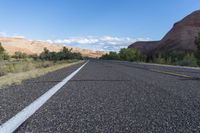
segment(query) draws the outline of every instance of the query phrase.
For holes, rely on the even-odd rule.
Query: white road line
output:
[[[88,61],[79,68],[71,74],[64,79],[41,96],[29,105],[23,109],[23,110],[18,113],[13,117],[6,122],[0,126],[0,133],[10,133],[14,132],[17,128],[31,116],[49,99],[62,87],[72,78],[90,61]]]

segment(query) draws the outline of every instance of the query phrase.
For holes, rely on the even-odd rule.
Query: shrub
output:
[[[45,47],[43,51],[40,55],[40,59],[45,60],[49,60],[50,58],[49,57],[49,53],[50,53],[48,49],[46,48]]]
[[[178,61],[185,59],[183,58],[188,54],[184,52],[172,51],[174,52],[170,52],[170,53],[163,56],[163,58],[165,58],[166,62],[167,60],[169,64],[174,63]]]
[[[172,64],[183,66],[190,66],[194,67],[198,66],[197,63],[197,61],[194,55],[195,54],[186,54],[183,59],[183,60],[178,61]]]
[[[163,58],[161,54],[158,54],[158,56],[153,57],[153,63],[161,64],[165,64],[166,62],[165,58]]]
[[[145,56],[144,56],[136,49],[130,48],[132,49],[128,48],[122,48],[119,53],[113,52],[111,52],[108,54],[103,55],[100,59],[111,60],[117,60],[132,61],[145,61]]]
[[[37,54],[33,54],[28,56],[30,57],[28,58],[32,58],[34,60],[38,60],[39,58],[39,57]]]
[[[10,57],[6,52],[1,43],[0,44],[0,60],[9,60],[10,58]]]
[[[129,61],[140,61],[144,58],[143,57],[137,49],[129,48],[124,48],[120,50],[119,55],[122,60]]]
[[[101,59],[110,60],[120,60],[120,57],[118,53],[114,52],[110,52],[109,54],[106,54],[101,57]]]
[[[18,59],[24,59],[28,57],[29,56],[25,53],[18,51],[14,53],[16,54],[13,55],[13,58]]]
[[[75,59],[82,59],[82,55],[79,53],[74,53],[70,51],[72,50],[68,50],[66,47],[62,47],[64,48],[59,52],[51,52],[46,48],[44,48],[44,51],[40,54],[39,58],[43,60],[56,61],[62,60]]]

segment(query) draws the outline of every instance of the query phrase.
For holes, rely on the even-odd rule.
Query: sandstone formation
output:
[[[169,53],[174,51],[177,52],[192,52],[196,51],[196,47],[194,43],[195,37],[200,31],[200,10],[196,11],[187,16],[180,21],[174,24],[173,28],[160,40],[162,41],[150,42],[137,42],[133,44],[130,45],[129,48],[135,48],[139,49],[142,53],[150,55],[154,55],[159,53],[164,54]],[[141,45],[141,46],[138,45],[142,44]]]
[[[168,32],[160,42],[158,46],[153,52],[158,53],[158,52],[163,53],[168,53],[173,51],[182,52],[192,52],[196,51],[196,47],[194,43],[195,37],[200,31],[200,10],[198,10],[187,16],[185,18],[178,22],[174,24],[173,28]]]
[[[139,41],[137,42],[136,42],[128,46],[128,48],[134,48],[138,49],[141,53],[145,55],[149,55],[151,51],[157,47],[159,43],[159,41]]]

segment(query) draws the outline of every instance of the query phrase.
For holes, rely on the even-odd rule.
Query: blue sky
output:
[[[50,42],[65,43],[71,46],[75,46],[84,48],[88,48],[98,50],[119,50],[119,48],[124,47],[133,42],[139,40],[157,40],[162,38],[167,31],[171,28],[173,24],[200,7],[200,0],[0,0],[0,32],[1,36],[24,36],[29,39],[43,40],[47,40]]]

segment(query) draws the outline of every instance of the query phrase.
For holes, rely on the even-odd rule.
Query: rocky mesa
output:
[[[195,37],[200,31],[200,10],[197,10],[184,18],[180,21],[174,24],[171,30],[158,42],[137,42],[133,44],[130,45],[129,48],[136,48],[140,50],[143,53],[150,55],[154,55],[160,53],[165,54],[173,51],[180,52],[192,52],[196,51],[196,47],[194,43]],[[141,46],[138,45],[141,44]]]
[[[61,50],[64,46],[70,49],[72,49],[73,52],[79,52],[81,53],[83,57],[98,58],[102,56],[102,55],[106,53],[102,51],[95,51],[86,49],[76,48],[72,48],[65,45],[59,44],[54,44],[43,41],[35,41],[29,40],[22,38],[15,37],[11,38],[5,37],[0,37],[0,41],[2,45],[8,53],[8,54],[12,55],[16,52],[18,51],[26,53],[30,55],[33,54],[40,54],[43,50],[45,48],[50,49],[48,50],[57,52]]]

